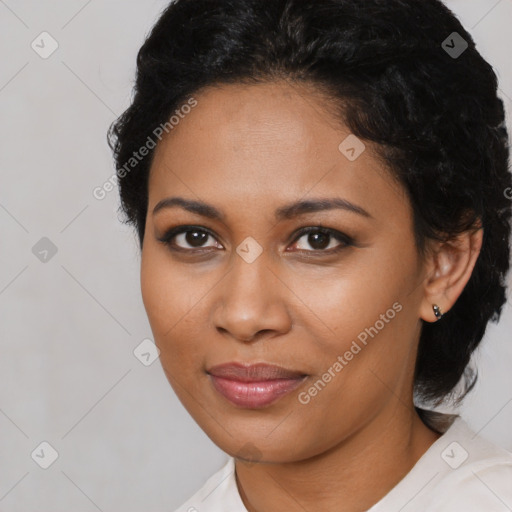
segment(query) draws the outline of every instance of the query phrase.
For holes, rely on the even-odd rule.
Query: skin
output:
[[[142,253],[141,286],[143,300],[165,372],[180,401],[213,442],[236,459],[236,480],[243,502],[250,512],[329,510],[362,511],[371,507],[399,482],[440,435],[425,426],[414,411],[412,397],[414,365],[422,321],[434,322],[433,303],[446,313],[457,300],[471,274],[481,246],[482,230],[465,233],[449,243],[431,243],[426,258],[420,258],[414,243],[411,205],[404,191],[381,162],[370,143],[356,161],[349,161],[337,147],[351,132],[336,119],[325,98],[312,87],[280,81],[254,85],[233,84],[207,88],[194,95],[199,104],[158,144],[150,172],[148,213]],[[213,388],[206,368],[231,361],[272,363],[309,375],[298,389],[263,409],[236,408]],[[299,393],[307,390],[347,351],[363,330],[374,325],[396,301],[403,307],[307,405],[298,400]],[[340,209],[311,212],[276,222],[273,210],[300,199],[342,197],[366,210],[371,217]],[[208,203],[224,213],[224,220],[211,219],[176,206],[151,214],[157,202],[172,195]],[[211,230],[214,235],[195,245],[181,233],[172,239],[182,253],[158,240],[173,226],[190,224]],[[322,245],[309,235],[293,236],[300,227],[322,225],[352,237],[356,244],[348,247],[331,235]],[[235,251],[248,236],[257,241],[263,252],[250,264]],[[327,250],[344,245],[340,252],[325,256]],[[203,256],[192,254],[204,247]]]

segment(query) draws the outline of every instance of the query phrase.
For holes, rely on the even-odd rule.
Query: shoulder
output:
[[[512,454],[506,450],[497,446],[470,429],[464,421],[458,420],[444,442],[438,446],[437,450],[441,458],[448,466],[440,472],[435,488],[435,494],[432,498],[432,510],[441,512],[455,510],[461,507],[467,511],[496,511],[512,509]]]
[[[402,512],[451,512],[461,510],[465,512],[487,512],[512,510],[512,453],[492,443],[473,431],[461,418],[457,418],[450,428],[429,448],[403,480],[372,508],[370,512],[382,512],[396,509]]]
[[[234,459],[230,456],[224,466],[210,477],[196,493],[173,512],[224,512],[228,510],[231,512],[247,512],[239,495],[235,475]]]
[[[466,511],[499,511],[512,510],[512,454],[507,460],[503,458],[489,459],[469,464],[463,468],[447,475],[443,479],[437,486],[435,499],[432,500],[431,511],[444,512],[462,509]]]

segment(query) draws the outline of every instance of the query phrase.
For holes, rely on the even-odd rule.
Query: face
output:
[[[419,316],[424,270],[414,243],[412,209],[404,191],[393,179],[367,142],[363,151],[346,127],[336,122],[324,98],[308,87],[277,82],[257,85],[232,85],[206,89],[194,96],[198,103],[157,145],[148,185],[149,200],[141,268],[142,296],[164,371],[179,399],[198,424],[221,449],[234,456],[251,449],[261,461],[297,461],[325,452],[367,424],[371,419],[396,407],[396,396],[410,400],[420,320]],[[295,379],[268,380],[255,384],[214,377],[208,372],[215,366],[231,362],[246,364],[266,363],[296,372]],[[167,198],[182,198],[164,204]]]

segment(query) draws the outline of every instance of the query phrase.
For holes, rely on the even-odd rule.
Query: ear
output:
[[[443,314],[451,309],[464,289],[470,278],[481,249],[483,237],[483,228],[479,228],[461,233],[457,237],[446,242],[436,242],[430,249],[426,264],[428,277],[424,282],[424,298],[420,307],[420,318],[428,322],[438,321],[433,310],[433,304],[437,304]]]

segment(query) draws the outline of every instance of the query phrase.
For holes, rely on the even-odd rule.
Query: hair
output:
[[[477,51],[473,39],[449,9],[439,0],[178,0],[165,7],[138,53],[136,79],[131,106],[109,127],[108,140],[118,171],[121,205],[126,221],[136,228],[142,249],[148,203],[148,180],[154,149],[129,172],[119,175],[119,170],[148,139],[188,98],[207,87],[225,84],[255,84],[280,80],[312,86],[320,92],[326,92],[339,108],[336,115],[357,137],[375,144],[392,177],[401,183],[412,205],[416,246],[423,257],[428,239],[446,241],[467,230],[483,227],[483,245],[469,281],[451,310],[437,323],[422,323],[414,379],[415,398],[437,405],[451,397],[457,404],[475,384],[477,375],[470,365],[471,355],[482,339],[489,320],[498,322],[506,296],[505,278],[509,268],[512,182],[509,167],[509,147],[503,103],[497,95],[497,78],[492,68]],[[447,50],[456,44],[464,50],[459,56]],[[462,382],[464,389],[453,395]]]

